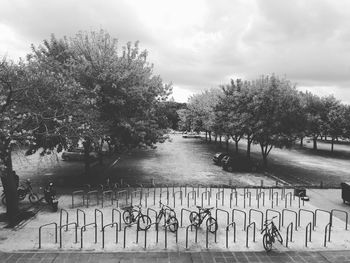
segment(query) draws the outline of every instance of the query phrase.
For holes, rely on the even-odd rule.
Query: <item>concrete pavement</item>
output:
[[[340,263],[350,262],[350,251],[328,251],[300,252],[296,251],[286,252],[275,252],[273,251],[268,253],[264,252],[156,252],[144,252],[130,253],[126,252],[116,253],[78,253],[80,252],[44,253],[31,252],[23,253],[0,253],[0,262],[5,263],[25,263],[29,262],[42,263],[78,263],[82,262],[87,263],[109,262],[132,263],[184,263],[223,263],[236,262],[243,263],[260,262],[301,263],[305,262],[310,263],[321,263],[325,262]]]

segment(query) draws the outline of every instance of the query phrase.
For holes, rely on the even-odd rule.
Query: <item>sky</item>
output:
[[[0,0],[0,55],[15,60],[29,53],[31,44],[38,46],[53,33],[58,37],[72,37],[80,31],[96,31],[103,29],[116,39],[121,47],[128,41],[140,41],[140,48],[148,50],[150,62],[154,63],[154,72],[160,75],[165,83],[173,83],[173,96],[176,101],[186,102],[189,96],[230,82],[231,78],[235,79],[254,80],[260,76],[273,74],[287,78],[301,90],[308,90],[320,96],[333,95],[345,103],[350,103],[350,0],[218,0],[214,1],[206,0],[75,0]]]

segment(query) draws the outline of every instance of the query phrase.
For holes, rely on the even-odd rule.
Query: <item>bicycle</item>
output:
[[[150,217],[142,213],[141,209],[141,205],[134,205],[136,206],[130,205],[132,206],[125,207],[121,209],[124,210],[123,215],[123,222],[124,220],[125,224],[130,225],[133,223],[137,222],[138,229],[141,230],[147,230],[149,229],[151,224],[151,220]]]
[[[170,232],[176,232],[178,229],[179,224],[177,220],[175,210],[170,207],[160,202],[161,208],[156,218],[156,222],[159,223],[164,216],[164,225],[162,226],[169,227]],[[168,210],[168,214],[167,212]]]
[[[218,227],[218,225],[216,221],[211,215],[211,210],[215,207],[205,208],[200,207],[202,206],[197,206],[197,207],[199,210],[199,212],[192,211],[190,214],[190,222],[196,226],[196,227],[200,227],[200,226],[208,215],[208,217],[206,221],[206,225],[209,230],[211,233],[215,233],[217,231]]]
[[[27,195],[29,196],[29,200],[31,204],[34,204],[38,202],[39,198],[37,194],[33,192],[30,179],[27,179],[24,184],[20,184],[22,185],[17,189],[18,199],[20,200],[24,200]],[[6,205],[6,197],[4,192],[1,197],[1,202],[2,200],[3,205]]]
[[[274,216],[272,219],[268,220],[266,220],[264,224],[264,228],[261,232],[262,235],[264,232],[263,239],[263,244],[264,248],[267,252],[271,251],[272,247],[272,244],[275,243],[276,239],[282,244],[283,244],[283,239],[279,231],[275,225],[273,221],[273,219],[277,217],[278,216]]]

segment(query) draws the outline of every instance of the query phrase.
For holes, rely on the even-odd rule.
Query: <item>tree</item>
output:
[[[264,166],[267,167],[267,157],[273,147],[290,147],[295,137],[298,130],[298,124],[300,120],[301,113],[298,93],[288,80],[279,78],[274,76],[261,77],[252,84],[257,91],[253,99],[256,111],[257,121],[257,129],[254,134],[255,140],[260,146],[263,159]]]

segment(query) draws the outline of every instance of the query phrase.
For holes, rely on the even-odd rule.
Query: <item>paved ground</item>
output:
[[[81,253],[77,252],[59,253],[0,253],[0,262],[5,263],[25,263],[29,262],[42,263],[69,263],[73,262],[96,263],[101,262],[105,263],[109,262],[132,263],[176,263],[222,263],[237,262],[241,263],[260,262],[266,262],[301,263],[305,262],[310,263],[321,263],[325,262],[340,263],[350,262],[350,251],[328,251],[326,252],[272,252],[268,253],[262,252],[197,252],[193,253],[189,252],[180,252],[182,253],[172,252],[154,253],[150,252],[130,253]]]

